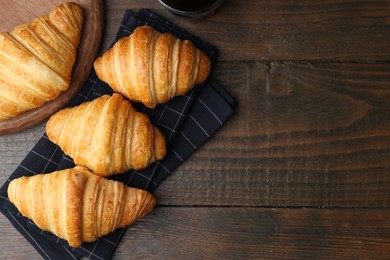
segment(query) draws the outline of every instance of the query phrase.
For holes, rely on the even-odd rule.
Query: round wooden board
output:
[[[66,105],[77,93],[86,80],[92,67],[93,62],[97,55],[99,50],[104,23],[103,7],[102,0],[72,0],[81,5],[84,11],[84,20],[81,41],[79,46],[75,65],[74,65],[71,84],[67,90],[62,93],[54,100],[48,102],[36,109],[28,111],[15,118],[0,121],[0,135],[17,132],[36,125],[46,119]],[[10,31],[17,25],[27,23],[37,17],[48,13],[55,7],[65,1],[57,0],[2,0],[0,7],[0,32]]]

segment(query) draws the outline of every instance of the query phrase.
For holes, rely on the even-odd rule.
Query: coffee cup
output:
[[[176,15],[198,21],[199,20],[209,17],[213,15],[224,0],[158,0],[167,10]]]

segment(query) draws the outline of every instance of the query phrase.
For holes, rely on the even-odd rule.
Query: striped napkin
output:
[[[154,109],[149,109],[140,104],[133,104],[136,109],[147,114],[150,118],[152,123],[163,132],[167,140],[167,154],[164,159],[151,165],[147,169],[140,171],[129,171],[124,174],[115,175],[110,178],[122,182],[129,186],[143,189],[153,192],[163,180],[167,177],[216,132],[233,113],[237,102],[221,87],[217,81],[210,77],[207,81],[196,87],[185,95],[173,99],[167,103],[159,105]],[[42,231],[30,220],[22,216],[7,197],[7,189],[10,181],[21,176],[33,175],[39,173],[47,173],[75,166],[73,160],[62,152],[60,148],[49,140],[45,133],[5,183],[0,190],[0,210],[8,218],[12,224],[33,246],[45,259],[78,259],[85,256],[91,259],[110,259],[126,228],[122,228],[91,243],[84,243],[81,247],[76,249],[68,246],[67,242],[48,232]],[[217,49],[147,9],[136,12],[130,10],[126,11],[118,32],[115,41],[132,33],[135,28],[142,25],[148,24],[161,32],[169,32],[182,39],[189,39],[200,49],[206,52],[214,64],[217,57]],[[84,85],[68,106],[76,106],[85,101],[92,100],[105,94],[113,94],[112,89],[98,79],[93,70]]]

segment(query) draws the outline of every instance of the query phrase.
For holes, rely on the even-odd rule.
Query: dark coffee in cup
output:
[[[185,12],[198,12],[204,10],[208,8],[217,2],[219,1],[215,0],[199,0],[195,1],[183,0],[162,0],[166,5],[171,7],[171,8]]]
[[[222,4],[223,0],[159,0],[160,3],[170,11],[175,14],[181,16],[191,18],[203,18],[212,15],[221,4]]]

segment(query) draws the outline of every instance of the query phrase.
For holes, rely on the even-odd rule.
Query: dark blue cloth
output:
[[[141,171],[129,171],[124,174],[115,175],[111,178],[122,182],[129,186],[143,189],[153,192],[163,180],[167,177],[217,131],[233,113],[237,102],[221,87],[217,81],[210,77],[207,81],[196,87],[185,95],[173,99],[167,103],[159,105],[154,109],[145,108],[142,104],[133,104],[136,109],[147,114],[153,123],[163,132],[167,139],[167,154],[164,159]],[[49,140],[45,134],[38,142],[2,187],[0,193],[1,212],[9,219],[12,224],[34,247],[46,259],[77,259],[83,256],[93,259],[110,259],[126,228],[122,228],[91,243],[84,243],[81,248],[74,249],[68,246],[67,242],[48,232],[42,231],[30,220],[22,216],[13,204],[7,198],[7,188],[10,181],[21,176],[52,172],[58,170],[69,168],[74,166],[73,160],[62,152],[60,148]],[[115,41],[130,34],[136,27],[147,24],[151,25],[160,32],[169,32],[182,39],[189,39],[200,49],[206,52],[214,64],[216,60],[217,50],[213,47],[149,10],[143,9],[138,12],[126,11]],[[93,70],[84,85],[68,106],[78,105],[87,100],[92,100],[104,94],[113,94],[112,88],[98,79]]]

